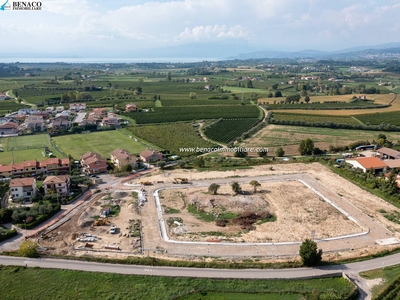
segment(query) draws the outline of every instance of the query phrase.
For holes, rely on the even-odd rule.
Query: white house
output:
[[[12,199],[28,199],[33,196],[35,196],[37,191],[36,184],[36,179],[32,177],[28,177],[24,178],[15,178],[10,180],[10,195]]]

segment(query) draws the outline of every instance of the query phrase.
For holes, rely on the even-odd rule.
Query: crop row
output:
[[[327,123],[342,124],[355,125],[359,125],[359,122],[352,117],[348,116],[340,116],[318,115],[296,114],[286,113],[273,113],[272,119],[277,122],[283,121],[284,122],[292,121],[310,123]]]
[[[225,99],[177,99],[172,100],[162,99],[162,106],[166,107],[187,106],[201,106],[208,105],[212,106],[219,105],[236,105],[241,104],[241,100]],[[245,105],[246,104],[250,104],[249,100],[244,100]]]
[[[195,152],[187,151],[180,151],[180,148],[214,147],[215,145],[201,138],[199,133],[196,128],[195,129],[191,123],[172,123],[171,124],[149,125],[136,126],[128,128],[133,134],[158,146],[167,150],[171,153],[181,156],[187,156],[195,154]]]
[[[369,125],[379,125],[385,123],[385,124],[389,124],[397,126],[400,126],[400,112],[396,111],[392,112],[379,113],[371,114],[367,114],[357,115],[356,118],[364,123],[364,124]]]
[[[161,123],[181,121],[187,121],[207,119],[214,119],[225,118],[229,119],[236,118],[257,118],[259,115],[259,111],[257,107],[252,105],[228,105],[224,106],[196,106],[174,107],[156,107],[153,112],[141,113],[127,113],[126,115],[131,118],[135,119],[138,124]]]
[[[299,103],[291,104],[287,103],[277,104],[268,104],[264,103],[264,106],[269,110],[297,109],[308,110],[331,110],[354,109],[364,109],[383,108],[391,106],[389,105],[380,104],[376,104],[369,102],[357,102],[353,103],[349,102],[345,103],[343,102],[333,103],[335,102],[325,103],[318,103],[312,102],[310,103]]]
[[[229,143],[235,140],[239,137],[244,133],[251,129],[260,119],[254,118],[242,118],[240,119],[223,119],[213,124],[205,130],[205,135],[211,139],[218,142],[225,143]]]

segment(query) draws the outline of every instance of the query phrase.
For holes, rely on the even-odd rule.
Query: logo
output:
[[[4,3],[4,4],[0,6],[0,10],[4,11],[5,10],[10,10],[11,9],[11,5],[7,5],[7,3],[10,1],[8,0]]]
[[[25,10],[23,11],[30,10],[42,10],[42,2],[40,1],[14,1],[13,0],[12,5],[7,3],[9,3],[9,0],[7,0],[4,4],[0,6],[0,10],[4,11],[5,10]]]

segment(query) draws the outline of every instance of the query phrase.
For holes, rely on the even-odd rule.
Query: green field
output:
[[[375,125],[379,125],[383,123],[389,124],[397,126],[400,126],[400,112],[396,111],[392,112],[379,113],[369,114],[364,114],[358,115],[355,117],[364,123],[370,125],[368,124]]]
[[[169,151],[172,154],[176,154],[180,156],[184,156],[193,155],[193,152],[180,152],[178,148],[201,147],[199,148],[208,147],[214,147],[215,145],[201,138],[201,137],[191,123],[172,123],[171,124],[149,125],[138,126],[130,127],[129,129],[132,134],[139,137]]]
[[[155,107],[154,112],[142,113],[134,113],[124,114],[129,117],[135,119],[138,124],[161,123],[181,121],[189,121],[207,119],[230,118],[258,118],[260,113],[258,108],[254,105],[227,105],[225,106],[220,106],[216,107],[212,106],[195,106],[173,107]]]
[[[300,122],[311,124],[320,124],[320,125],[333,123],[332,124],[359,125],[361,124],[357,120],[352,117],[348,116],[339,116],[319,115],[309,114],[311,115],[304,114],[284,113],[279,112],[279,113],[275,112],[273,115],[273,122],[279,124],[279,122]],[[290,125],[295,125],[294,123]]]
[[[2,285],[2,299],[134,299],[144,299],[148,300],[169,299],[279,299],[287,300],[308,298],[318,293],[324,299],[336,299],[344,300],[354,293],[355,285],[342,277],[307,280],[252,280],[230,279],[204,279],[198,278],[122,275],[118,274],[47,269],[6,266],[0,266],[0,281]]]
[[[101,154],[105,158],[109,157],[111,152],[117,148],[121,148],[128,151],[133,154],[137,154],[146,149],[146,146],[138,142],[136,142],[128,136],[117,130],[113,130],[111,131],[95,132],[84,134],[80,134],[66,135],[52,138],[53,140],[59,148],[68,155],[72,155],[75,159],[90,151]]]
[[[29,135],[13,137],[0,138],[0,142],[3,146],[4,152],[0,152],[0,163],[3,164],[19,163],[25,160],[31,160],[35,159],[39,161],[46,159],[45,153],[44,146],[48,147],[50,152],[55,156],[59,158],[65,157],[65,155],[56,148],[51,145],[48,134],[36,134],[34,135]]]
[[[252,128],[260,119],[254,118],[245,118],[243,119],[223,119],[213,124],[204,131],[205,135],[209,138],[215,141],[223,143],[229,143],[235,140],[239,137],[244,133]]]
[[[372,288],[372,295],[374,300],[379,294],[382,297],[379,299],[399,299],[397,298],[385,298],[385,295],[389,294],[385,290],[390,285],[396,280],[399,280],[400,276],[400,265],[395,265],[397,266],[392,266],[364,272],[361,272],[360,275],[367,280],[380,279],[381,281]],[[385,291],[385,294],[382,293]]]

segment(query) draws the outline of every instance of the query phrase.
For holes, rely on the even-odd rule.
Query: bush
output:
[[[313,240],[307,239],[301,244],[299,252],[301,258],[304,265],[308,267],[314,266],[320,264],[320,263],[322,259],[322,251],[321,249],[317,250],[317,244]]]
[[[37,251],[38,245],[37,243],[30,240],[27,240],[23,242],[20,247],[19,254],[24,257],[34,258],[39,256],[38,252]]]

